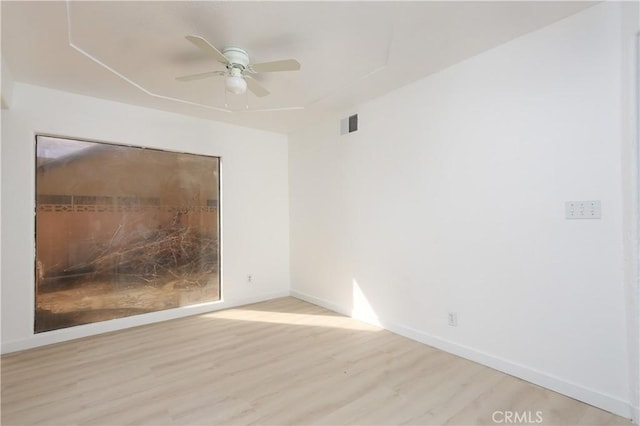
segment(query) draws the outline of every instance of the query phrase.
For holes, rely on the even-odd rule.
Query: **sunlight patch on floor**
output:
[[[273,312],[255,311],[248,309],[236,308],[202,315],[202,317],[214,319],[222,319],[242,321],[251,321],[282,324],[325,327],[367,331],[380,331],[380,328],[363,322],[355,322],[350,318],[342,316],[331,316],[319,314],[286,313],[280,312]]]

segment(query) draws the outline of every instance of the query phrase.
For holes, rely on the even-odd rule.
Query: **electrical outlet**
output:
[[[248,282],[246,283],[251,283],[253,282],[253,278],[252,274],[248,274],[247,277],[246,281]]]
[[[448,315],[448,325],[451,326],[456,327],[458,326],[458,322],[457,313],[455,312],[449,312]]]
[[[601,200],[591,200],[589,201],[569,201],[565,202],[565,215],[566,219],[601,219]]]

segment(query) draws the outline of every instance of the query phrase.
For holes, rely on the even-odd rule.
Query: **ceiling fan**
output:
[[[297,60],[293,59],[289,59],[255,64],[251,64],[247,52],[242,49],[234,47],[226,48],[220,51],[201,36],[189,35],[185,38],[201,49],[210,54],[219,62],[225,65],[227,69],[226,71],[212,71],[179,77],[175,80],[184,81],[189,81],[207,78],[217,76],[226,76],[225,85],[228,91],[235,94],[244,94],[248,88],[255,96],[262,97],[271,93],[265,88],[255,79],[249,74],[254,74],[266,72],[293,71],[299,70],[301,66]]]

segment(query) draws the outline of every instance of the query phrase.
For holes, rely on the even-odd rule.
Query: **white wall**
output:
[[[11,109],[2,110],[2,266],[1,271],[2,351],[7,352],[121,328],[285,295],[289,294],[288,152],[286,135],[255,130],[21,84],[15,84]],[[34,142],[36,133],[42,133],[212,155],[222,156],[222,268],[223,302],[170,310],[33,335],[34,280],[33,275],[34,243]],[[253,284],[246,283],[247,273],[253,274]]]
[[[13,91],[13,78],[11,72],[8,67],[6,61],[0,61],[1,70],[0,73],[1,86],[0,95],[0,106],[2,109],[9,108],[11,104],[12,97]]]
[[[622,137],[621,4],[602,4],[513,41],[307,129],[290,135],[289,146],[292,294],[354,316],[378,323],[396,332],[445,349],[628,417],[631,411],[623,251]],[[565,200],[602,200],[602,220],[564,220]],[[339,118],[357,111],[361,130],[339,137]],[[448,311],[458,312],[459,327],[447,326]]]

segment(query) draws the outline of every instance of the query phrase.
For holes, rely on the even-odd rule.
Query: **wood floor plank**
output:
[[[281,424],[470,424],[495,424],[491,413],[500,410],[543,412],[543,424],[630,425],[628,420],[483,366],[291,297],[287,297],[231,309],[100,335],[3,356],[1,360],[1,424],[6,425],[107,425]]]

